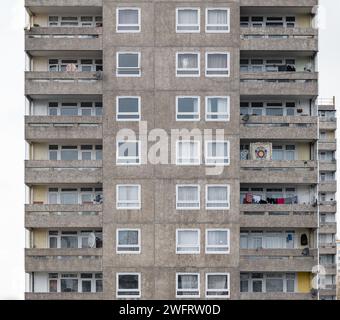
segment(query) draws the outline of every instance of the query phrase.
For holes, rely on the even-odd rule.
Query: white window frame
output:
[[[119,254],[140,254],[141,252],[141,229],[123,228],[118,228],[116,231],[116,253]],[[138,243],[135,245],[120,245],[119,242],[119,233],[125,231],[137,231],[138,233]],[[135,251],[125,250],[118,250],[118,248],[137,248],[139,249]]]
[[[230,185],[228,184],[207,184],[206,187],[205,199],[206,207],[205,205],[206,210],[229,210],[230,208]],[[209,207],[208,204],[209,203],[208,196],[208,191],[209,187],[226,187],[227,189],[227,206],[223,207]],[[216,203],[216,201],[211,201],[211,203]],[[221,201],[220,203],[225,203]]]
[[[118,51],[116,54],[116,77],[141,77],[141,52],[123,51]],[[119,56],[122,54],[137,54],[138,56],[138,66],[136,67],[128,67],[126,68],[133,69],[138,69],[139,74],[119,74],[119,68],[120,70],[119,63]]]
[[[140,33],[141,31],[141,8],[135,7],[120,7],[116,8],[116,32],[119,33]],[[138,13],[138,23],[136,24],[124,24],[120,25],[119,22],[119,12],[122,10],[136,10]],[[119,27],[123,27],[121,26],[134,27],[138,27],[138,30],[119,30]]]
[[[200,185],[196,184],[177,184],[176,187],[176,210],[199,210],[200,208]],[[178,201],[179,189],[181,187],[197,187],[198,199],[198,207],[182,207],[178,206],[179,200]]]
[[[139,96],[117,96],[116,99],[116,121],[123,122],[137,122],[141,120],[141,97]],[[138,113],[120,113],[119,110],[119,103],[120,99],[124,99],[127,98],[133,98],[138,100]],[[138,115],[138,118],[134,119],[119,119],[119,115]]]
[[[139,140],[125,140],[127,141],[121,140],[117,140],[116,145],[116,165],[129,166],[134,166],[141,165],[141,141]],[[120,157],[119,154],[119,144],[123,142],[124,143],[137,143],[138,147],[138,157]],[[118,162],[123,160],[125,159],[126,160],[132,159],[136,159],[136,162],[134,163],[130,163]]]
[[[141,208],[141,185],[139,184],[117,184],[116,187],[116,209],[119,210],[140,210]],[[132,204],[133,203],[138,201],[138,206],[130,207],[123,207],[119,206],[119,203],[122,202],[130,202],[130,201],[120,201],[118,197],[119,193],[119,188],[121,187],[137,187],[138,189],[138,197],[137,201],[131,201]]]
[[[230,120],[230,96],[206,96],[205,99],[205,120],[208,122],[229,122]],[[222,99],[226,99],[227,101],[227,108],[226,119],[210,119],[209,120],[208,115],[214,115],[214,113],[208,111],[208,103],[209,99],[214,99],[212,98]],[[216,115],[225,115],[222,113],[216,113]]]
[[[207,140],[209,141],[205,141],[205,165],[210,166],[229,166],[230,164],[230,141],[228,140]],[[209,158],[211,158],[213,160],[217,158],[208,157],[208,144],[211,143],[227,143],[227,152],[228,154],[227,163],[219,163],[209,162]],[[221,160],[227,159],[223,157]],[[216,159],[218,160],[221,158],[218,158]]]
[[[181,166],[196,166],[201,164],[201,146],[200,141],[194,140],[177,140],[176,143],[176,165]],[[193,158],[194,162],[179,162],[180,157],[179,156],[179,144],[181,143],[193,143],[198,145],[197,149],[198,151],[197,157]]]
[[[200,254],[201,249],[200,240],[201,238],[200,229],[191,228],[187,228],[183,229],[179,228],[177,229],[176,230],[176,254],[183,255],[189,254],[193,254],[197,255]],[[197,232],[197,238],[198,242],[197,245],[193,245],[189,247],[192,247],[197,246],[199,250],[195,251],[179,251],[178,248],[179,246],[185,248],[185,246],[179,244],[178,242],[179,238],[178,236],[180,232],[184,232],[187,231],[191,232],[193,231]]]
[[[119,298],[141,298],[141,273],[131,272],[119,272],[117,273],[116,274],[116,297]],[[119,276],[122,275],[137,275],[138,277],[138,288],[136,289],[119,289]],[[140,293],[137,295],[119,295],[119,291],[123,291],[130,292],[137,291]]]
[[[206,21],[205,28],[205,32],[208,33],[230,33],[230,8],[224,7],[219,7],[213,8],[215,7],[208,7],[210,8],[206,8],[205,15],[205,23]],[[214,24],[208,24],[208,12],[211,10],[216,10],[223,11],[227,11],[227,23],[226,25]],[[225,26],[228,28],[225,30],[208,30],[208,27],[219,27],[221,26]]]
[[[200,33],[200,26],[201,22],[200,15],[201,17],[200,8],[194,7],[178,7],[180,8],[176,8],[176,33]],[[178,19],[179,17],[178,13],[182,10],[186,10],[197,11],[198,23],[196,24],[191,24],[179,25]],[[186,27],[198,27],[198,29],[196,30],[179,30],[178,28],[179,26]]]
[[[200,296],[200,273],[190,272],[191,273],[179,272],[181,273],[176,273],[176,298],[199,298]],[[197,282],[198,284],[198,289],[197,287],[198,294],[196,295],[178,295],[178,292],[193,291],[197,291],[195,290],[179,289],[178,286],[178,277],[181,275],[193,275],[197,276],[198,280]]]
[[[224,272],[226,273],[220,272],[211,272],[207,273],[206,274],[206,288],[205,295],[207,299],[212,299],[210,298],[217,299],[221,299],[230,298],[230,273]],[[208,286],[208,277],[210,276],[219,275],[227,276],[227,288],[225,289],[209,289]],[[211,292],[219,292],[228,291],[228,294],[226,295],[208,295],[209,290]]]
[[[176,77],[200,77],[200,52],[176,52]],[[184,54],[195,54],[197,57],[198,62],[198,66],[197,69],[190,68],[186,69],[179,69],[178,64],[178,56]],[[190,71],[197,72],[197,74],[180,74],[177,72],[182,70],[183,71]]]
[[[226,228],[210,228],[205,230],[205,254],[226,254],[230,254],[230,229]],[[213,232],[215,231],[222,231],[227,232],[227,239],[228,243],[227,246],[223,245],[209,245],[208,242],[208,234],[209,232]],[[209,251],[208,248],[217,248],[215,247],[228,248],[224,251]]]
[[[230,77],[230,52],[225,51],[223,52],[206,52],[205,55],[205,76],[208,77]],[[227,55],[227,68],[208,68],[208,56],[212,54]],[[208,74],[209,71],[227,71],[227,74]]]
[[[200,121],[200,96],[176,96],[176,121],[187,122],[193,122]],[[182,98],[188,98],[197,99],[197,104],[198,108],[197,113],[191,113],[191,115],[196,116],[197,116],[197,118],[191,119],[181,119],[177,117],[180,115],[186,115],[186,113],[182,113],[178,111],[179,106],[178,105],[179,99],[181,99]],[[187,114],[189,114],[188,112]]]

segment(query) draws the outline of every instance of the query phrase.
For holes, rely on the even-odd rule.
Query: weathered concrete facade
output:
[[[118,299],[117,276],[121,273],[139,274],[139,299],[176,299],[176,273],[194,273],[199,279],[197,298],[206,299],[207,274],[228,273],[228,299],[316,299],[309,281],[314,275],[311,270],[318,264],[319,253],[317,240],[319,212],[316,192],[335,192],[334,183],[319,183],[317,153],[318,129],[331,130],[335,127],[325,122],[318,126],[316,99],[318,92],[318,72],[315,67],[315,57],[318,50],[318,32],[313,26],[318,1],[262,0],[229,0],[225,2],[196,0],[188,2],[158,1],[129,2],[108,0],[25,0],[29,24],[25,34],[25,47],[29,62],[25,75],[25,92],[30,110],[25,119],[25,138],[28,143],[35,146],[37,157],[28,156],[25,166],[25,182],[30,190],[25,212],[25,226],[37,245],[26,249],[26,271],[29,276],[26,299]],[[168,164],[153,164],[147,161],[145,151],[153,147],[151,142],[142,143],[141,165],[117,165],[117,134],[123,129],[135,130],[137,140],[143,141],[151,129],[161,129],[169,135],[174,129],[224,130],[223,139],[229,141],[229,164],[217,175],[209,174],[204,161],[205,145],[201,140],[201,160],[198,165],[180,166],[170,162],[177,155],[168,155]],[[285,150],[303,143],[299,157],[275,159],[267,161],[239,158],[242,145],[255,142],[270,142],[274,149],[280,143]],[[266,292],[265,279],[262,292],[254,293],[249,285],[246,293],[243,279],[244,273],[261,273],[266,280],[272,273],[294,278],[294,290],[281,287],[284,292]],[[286,106],[280,115],[270,110],[244,117],[240,107],[243,101],[262,101],[294,101],[297,110],[301,99],[308,101],[307,108],[289,115]],[[147,123],[147,130],[140,131],[140,121],[118,121],[117,97],[140,97],[140,120]],[[102,281],[100,288],[93,291],[96,280],[92,280],[92,292],[66,292],[60,286],[64,274],[81,280],[81,273],[90,273]],[[229,97],[230,105],[229,119],[225,122],[206,121],[206,97]],[[117,9],[125,7],[140,9],[140,32],[117,32]],[[176,185],[198,185],[199,207],[191,210],[176,210]],[[176,33],[176,12],[178,8],[198,9],[200,32]],[[179,121],[176,117],[176,96],[198,97],[199,120],[195,121]],[[195,77],[176,77],[176,53],[198,53],[199,76]],[[282,204],[260,203],[245,203],[242,197],[244,192],[256,194],[255,188],[264,191],[263,201],[272,192],[298,196],[299,202]],[[139,52],[139,77],[118,77],[117,52]],[[176,232],[180,229],[198,229],[198,252],[191,254],[176,254]],[[117,233],[119,229],[139,230],[140,254],[118,253]],[[228,207],[221,210],[208,210],[206,190],[208,185],[228,185],[229,195]],[[228,253],[210,254],[206,252],[207,239],[206,232],[210,229],[228,229]],[[228,77],[207,76],[207,53],[229,53]],[[228,8],[228,32],[206,32],[207,9]],[[140,208],[131,210],[118,208],[118,185],[138,185]],[[311,61],[312,67],[302,64],[294,71],[269,72],[268,68],[277,68],[269,58]],[[265,237],[270,233],[294,236],[294,246],[289,247],[283,242],[280,248],[265,246]],[[241,232],[263,233],[263,248],[243,247]],[[295,26],[269,26],[270,16],[294,16]],[[243,59],[264,61],[262,71],[243,71],[239,63]],[[100,232],[102,243],[95,248],[84,248],[83,242],[90,232]],[[242,17],[264,16],[262,28],[241,25]],[[77,145],[78,160],[66,150],[62,157],[54,155],[55,146],[70,150]],[[88,156],[88,145],[102,145],[102,159],[94,158],[95,148]],[[52,292],[48,278],[57,276],[58,292]],[[75,17],[69,26],[62,25],[62,16]],[[321,141],[325,150],[334,147],[334,140]],[[324,212],[336,211],[325,199]],[[163,144],[171,151],[176,141],[169,140]],[[334,231],[333,225],[319,231],[328,234]],[[307,235],[309,244],[302,244],[299,237]],[[323,170],[327,171],[332,163],[323,162]],[[82,25],[83,19],[93,21],[87,26]],[[103,105],[97,113],[97,103]]]

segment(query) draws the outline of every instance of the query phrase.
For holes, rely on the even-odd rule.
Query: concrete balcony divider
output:
[[[315,161],[272,161],[250,160],[241,160],[240,164],[241,169],[240,176],[241,183],[305,183],[316,184],[318,180],[318,176],[317,165]]]
[[[92,95],[98,95],[102,94],[102,81],[96,72],[52,72],[46,71],[42,72],[32,71],[25,71],[25,95],[29,96],[32,95],[49,95],[68,94],[79,95],[83,94]]]
[[[48,161],[50,160],[32,161],[25,161],[25,181],[27,185],[36,184],[61,183],[102,183],[102,161]]]
[[[94,293],[78,293],[72,292],[50,293],[34,293],[26,292],[25,295],[25,300],[103,300],[103,294],[102,292]]]
[[[51,227],[66,228],[72,227],[76,228],[80,227],[87,228],[85,227],[94,228],[102,228],[102,204],[65,205],[55,205],[33,204],[27,204],[25,207],[25,228],[47,228]]]
[[[337,227],[336,222],[329,222],[327,223],[321,223],[320,226],[319,233],[324,234],[326,234],[333,233],[333,234],[337,232]]]
[[[244,116],[240,116],[240,139],[288,139],[296,140],[296,138],[308,140],[316,140],[318,136],[317,117],[303,116],[277,117],[271,116],[249,116],[249,120],[245,120]]]
[[[102,117],[95,117],[87,116],[89,117],[77,116],[70,117],[64,116],[25,116],[25,139],[28,141],[34,141],[47,142],[53,140],[62,140],[66,139],[70,140],[75,139],[79,141],[100,140],[102,139]]]
[[[247,293],[241,292],[240,295],[240,299],[243,300],[311,300],[316,299],[316,295],[314,298],[311,293],[277,293],[273,292],[267,293]]]
[[[25,268],[26,272],[89,272],[102,271],[102,249],[25,249]]]
[[[25,32],[25,50],[33,53],[36,51],[50,50],[71,51],[83,50],[90,51],[102,51],[102,28],[80,27],[74,27],[70,28],[64,27],[35,27]]]
[[[240,4],[241,6],[260,7],[310,7],[317,6],[318,4],[318,0],[298,0],[300,1],[294,0],[240,0]]]
[[[317,81],[318,77],[318,73],[314,72],[256,72],[250,73],[240,72],[240,95],[282,95],[293,96],[291,95],[301,96],[301,92],[305,96],[316,97],[318,94],[318,85]]]
[[[252,272],[256,269],[256,272],[271,272],[274,270],[278,272],[311,272],[313,267],[317,264],[317,249],[310,249],[309,256],[305,256],[302,254],[303,248],[299,249],[240,249],[240,272]]]
[[[335,193],[337,190],[337,184],[335,180],[333,181],[321,181],[319,184],[319,192],[328,192]]]
[[[27,8],[34,7],[86,7],[102,7],[102,0],[25,0],[25,7],[29,7]]]
[[[241,27],[241,50],[259,50],[286,51],[284,50],[297,51],[301,50],[308,51],[318,51],[318,30],[311,28],[304,29],[302,28],[270,28],[266,27],[262,28],[248,28]]]
[[[297,204],[291,205],[253,204],[240,204],[240,223],[242,227],[248,228],[257,227],[261,228],[266,227],[275,227],[279,228],[283,227],[292,228],[317,228],[318,224],[316,210],[316,208],[311,205],[301,205]]]

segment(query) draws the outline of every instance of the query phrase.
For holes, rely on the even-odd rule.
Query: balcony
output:
[[[319,164],[319,170],[322,171],[335,171],[337,170],[337,166],[335,161],[333,162],[326,162],[320,161]]]
[[[51,293],[36,293],[26,292],[25,295],[25,300],[103,300],[103,294],[102,292],[98,293],[77,293],[73,292]]]
[[[335,180],[333,181],[321,181],[319,184],[319,192],[326,192],[335,193],[337,190],[337,185]]]
[[[317,81],[318,77],[318,73],[314,72],[257,72],[250,73],[240,72],[240,91],[241,95],[273,95],[296,96],[294,95],[309,97],[316,97],[318,94],[318,86]]]
[[[56,50],[71,51],[83,50],[90,51],[102,51],[102,28],[80,27],[74,27],[70,28],[64,27],[35,27],[25,32],[25,50],[33,55],[40,51],[52,51]]]
[[[318,136],[317,125],[317,117],[301,116],[289,116],[285,117],[275,116],[249,116],[249,120],[242,116],[240,119],[240,139],[267,139],[271,140],[275,139],[296,140],[298,138],[302,140],[316,140]]]
[[[56,228],[80,228],[78,227],[87,228],[102,228],[102,205],[100,204],[65,205],[26,204],[25,207],[25,228],[49,228],[52,226]]]
[[[326,151],[336,151],[337,147],[337,144],[336,139],[328,140],[326,140],[322,139],[324,140],[319,140],[318,145],[319,150]]]
[[[317,174],[318,174],[316,162],[312,161],[272,161],[250,160],[243,160],[239,162],[241,167],[240,178],[241,183],[292,183],[317,184]]]
[[[287,50],[294,51],[318,51],[318,33],[317,29],[310,28],[306,29],[300,28],[267,28],[269,27],[261,28],[247,28],[241,27],[241,50],[251,50],[264,51],[268,50],[275,51],[283,51]]]
[[[333,120],[325,118],[320,118],[319,125],[319,129],[322,130],[336,130],[337,128],[337,122],[335,117]]]
[[[321,222],[320,224],[319,233],[324,233],[322,234],[329,233],[327,234],[331,233],[335,234],[337,231],[337,226],[336,222]]]
[[[102,271],[102,249],[25,249],[25,268],[26,272],[75,272]]]
[[[25,138],[27,141],[46,142],[53,140],[77,139],[79,141],[87,141],[102,140],[102,118],[98,117],[72,116],[73,117],[63,116],[25,116]]]
[[[320,212],[325,213],[335,213],[337,209],[336,201],[321,201],[320,204],[319,208]]]
[[[311,293],[279,293],[271,292],[269,293],[240,293],[240,299],[243,300],[311,300],[316,299],[316,295],[314,298]]]
[[[60,161],[38,160],[29,161],[29,160],[25,162],[25,183],[29,185],[35,184],[66,183],[102,183],[102,161]]]
[[[241,227],[248,227],[261,228],[272,227],[303,228],[317,228],[318,224],[317,220],[316,207],[309,205],[300,205],[296,204],[292,205],[250,204],[240,204],[240,221]]]
[[[317,249],[310,249],[309,256],[305,256],[302,254],[303,248],[299,249],[240,249],[240,270],[243,272],[251,271],[262,272],[271,272],[274,270],[277,272],[294,272],[298,271],[305,272],[311,272],[312,268],[317,264]]]
[[[319,254],[322,255],[331,254],[336,255],[337,251],[336,244],[335,242],[333,243],[319,243]]]
[[[42,72],[32,71],[27,71],[25,74],[25,93],[27,96],[40,95],[59,95],[63,94],[78,95],[84,94],[91,95],[98,95],[102,94],[102,88],[101,73],[91,72],[52,72],[46,71]]]
[[[318,4],[318,0],[298,0],[300,1],[292,0],[241,0],[240,3],[241,6],[260,7],[310,7],[317,6]]]

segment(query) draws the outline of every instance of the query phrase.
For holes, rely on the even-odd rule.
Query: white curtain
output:
[[[178,288],[181,289],[198,289],[198,276],[196,275],[179,275],[178,278]]]
[[[119,24],[138,24],[138,10],[134,9],[123,9],[119,10]]]
[[[285,236],[281,233],[269,233],[265,234],[265,248],[270,249],[286,248],[285,247]]]
[[[227,276],[225,275],[208,275],[208,289],[227,289],[228,286],[227,281]]]
[[[228,152],[227,143],[225,142],[213,142],[208,144],[208,156],[211,157],[228,157]]]
[[[225,10],[209,10],[208,13],[208,24],[216,25],[220,24],[225,25],[227,24],[227,11]]]
[[[138,187],[136,186],[119,186],[118,191],[118,201],[125,205],[126,206],[135,206],[137,201],[139,201],[138,196]]]
[[[197,24],[198,22],[198,11],[196,10],[182,9],[184,10],[178,10],[178,24],[184,24],[182,25],[193,24]]]
[[[208,68],[213,68],[213,69],[217,68],[221,68],[224,69],[228,67],[228,58],[227,54],[208,54]]]
[[[227,106],[228,102],[227,98],[209,98],[208,101],[208,112],[217,113],[227,113]]]
[[[208,186],[208,201],[227,201],[227,187],[225,186]]]
[[[228,231],[226,230],[222,230],[218,231],[208,231],[208,245],[228,245]]]
[[[184,230],[186,231],[179,231],[178,234],[178,245],[191,246],[196,246],[198,243],[198,232],[196,231]]]
[[[179,54],[178,57],[178,67],[183,69],[189,69],[198,68],[198,55],[194,54]]]
[[[119,143],[119,156],[122,157],[137,157],[138,155],[138,143],[136,142],[123,142]]]
[[[198,188],[194,186],[182,186],[178,188],[178,200],[181,201],[187,201],[194,202],[199,200],[198,197]]]
[[[195,163],[199,156],[198,155],[198,143],[192,142],[185,142],[181,141],[178,143],[179,151],[178,149],[178,154],[180,162],[186,162]]]

